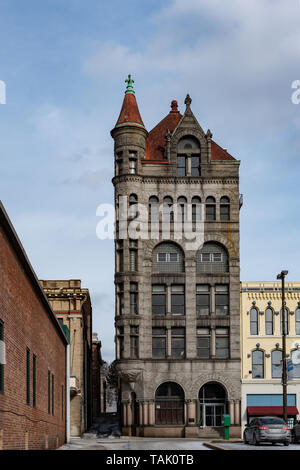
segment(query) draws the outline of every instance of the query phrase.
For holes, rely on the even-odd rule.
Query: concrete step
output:
[[[223,438],[224,430],[222,426],[221,428],[215,427],[204,427],[202,428],[198,428],[198,436],[201,438],[214,438],[218,439],[219,438]]]

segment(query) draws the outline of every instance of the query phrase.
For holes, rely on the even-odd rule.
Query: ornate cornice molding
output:
[[[215,178],[197,177],[199,178],[191,177],[162,176],[142,176],[134,175],[136,176],[128,175],[123,175],[121,176],[117,176],[112,179],[113,184],[116,185],[125,182],[135,182],[143,184],[146,183],[152,183],[175,184],[224,184],[238,184],[239,180],[239,177],[225,177]]]

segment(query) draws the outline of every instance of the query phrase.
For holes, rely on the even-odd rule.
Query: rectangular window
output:
[[[121,316],[122,315],[124,314],[124,284],[122,283],[118,283],[117,286],[117,315]]]
[[[178,262],[179,260],[179,254],[177,253],[157,253],[157,262]]]
[[[216,357],[219,358],[225,358],[223,359],[229,358],[229,332],[228,328],[216,328]]]
[[[186,176],[186,157],[181,155],[180,154],[177,158],[177,176]]]
[[[230,206],[229,204],[227,205],[220,205],[220,220],[223,221],[229,221],[230,219]]]
[[[138,250],[138,241],[136,240],[129,240],[129,246],[130,250],[129,251],[129,255],[130,271],[133,272],[137,271],[138,269],[138,259],[137,257],[138,253],[137,248]]]
[[[210,313],[210,286],[208,285],[197,285],[196,289],[197,295],[196,294],[197,310],[197,315],[209,315]]]
[[[152,331],[152,352],[153,358],[165,358],[166,356],[166,329],[164,328],[153,328]]]
[[[52,413],[51,412],[51,374],[49,370],[48,371],[48,414]]]
[[[30,349],[28,348],[26,348],[26,404],[30,405]]]
[[[174,358],[183,359],[185,356],[185,329],[183,328],[179,328],[175,327],[171,329],[171,357]]]
[[[52,398],[51,396],[52,400],[52,414],[54,417],[54,376],[52,373],[52,383],[51,381],[52,389]]]
[[[118,351],[117,356],[122,359],[124,356],[124,328],[123,326],[119,326],[117,330],[117,341]]]
[[[200,176],[200,156],[198,155],[193,155],[191,159],[191,176],[195,176],[196,177]]]
[[[174,315],[184,315],[185,313],[185,289],[184,285],[172,285],[171,290],[171,313]]]
[[[197,357],[201,359],[208,359],[210,356],[210,330],[207,328],[201,328],[197,329]]]
[[[133,315],[138,315],[138,284],[136,283],[130,283],[130,314]]]
[[[35,409],[36,405],[36,382],[37,378],[36,369],[36,355],[33,355],[33,395],[32,397],[33,401],[33,406]]]
[[[215,221],[216,219],[216,207],[215,205],[211,205],[207,204],[206,207],[206,220],[209,221]]]
[[[163,285],[153,285],[152,288],[152,314],[155,315],[166,315],[166,287]]]
[[[123,272],[124,270],[123,251],[123,240],[118,240],[120,241],[116,241],[116,261],[117,267],[116,265],[117,272]]]
[[[136,159],[130,159],[129,162],[129,173],[132,174],[136,174]]]
[[[138,350],[138,327],[134,326],[131,326],[130,329],[130,355],[131,359],[137,359],[139,355]]]
[[[4,393],[4,373],[5,355],[5,347],[4,328],[4,323],[1,319],[0,322],[0,393]]]
[[[215,294],[216,302],[216,315],[228,315],[229,311],[229,289],[228,285],[216,285],[216,296]]]

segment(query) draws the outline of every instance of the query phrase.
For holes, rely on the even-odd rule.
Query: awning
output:
[[[283,407],[281,406],[248,406],[247,409],[248,416],[283,416]],[[287,415],[289,415],[294,416],[299,414],[298,410],[296,406],[287,406]]]

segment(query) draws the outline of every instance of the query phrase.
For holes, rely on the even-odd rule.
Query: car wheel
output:
[[[285,446],[289,446],[290,444],[290,442],[289,441],[285,441],[284,444]]]
[[[259,446],[260,444],[260,443],[257,439],[255,433],[253,439],[253,443],[255,446]]]

